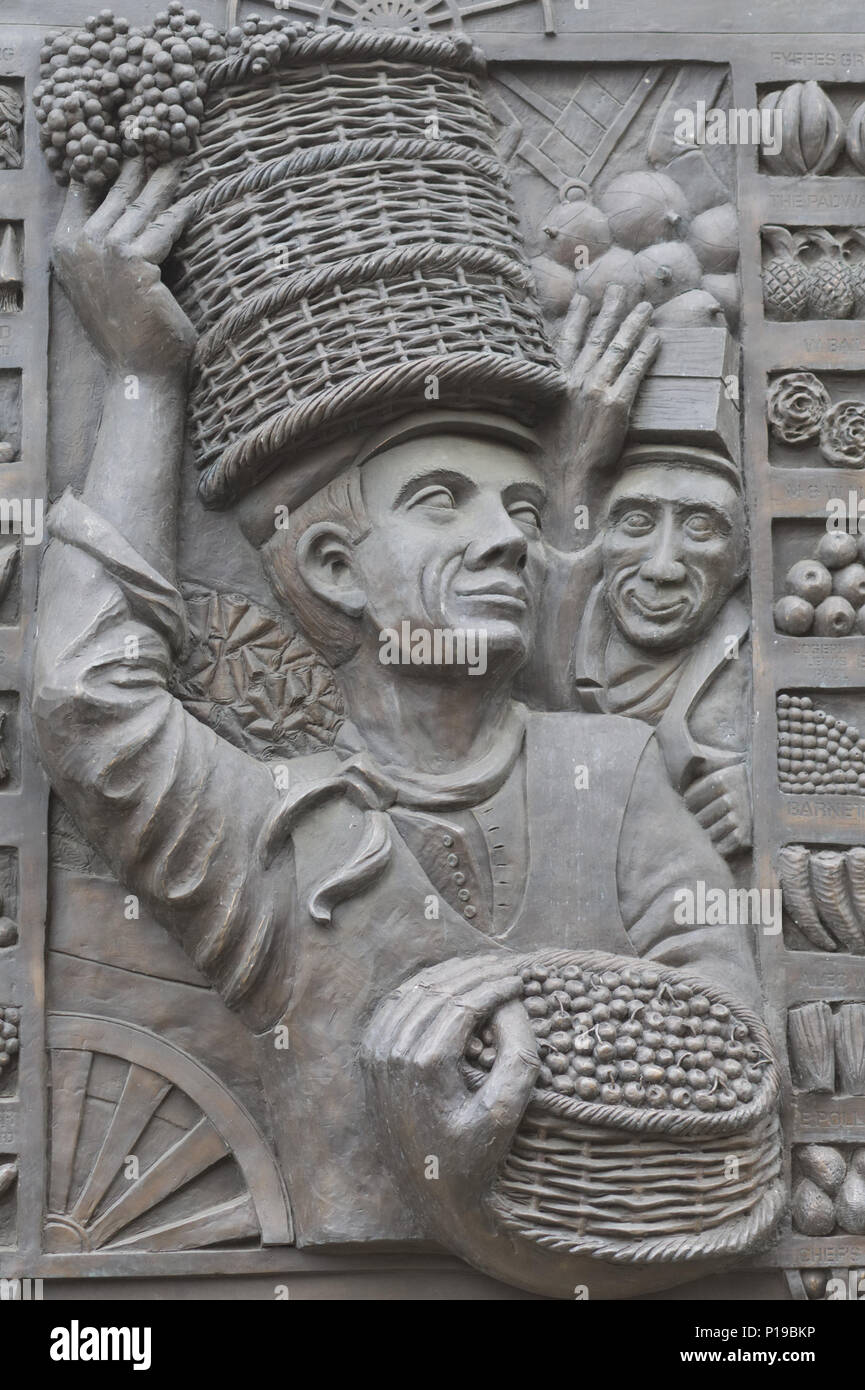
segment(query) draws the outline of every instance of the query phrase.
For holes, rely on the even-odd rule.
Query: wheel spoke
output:
[[[149,1120],[171,1087],[171,1083],[152,1071],[132,1064],[129,1069],[121,1096],[103,1140],[101,1148],[85,1185],[70,1214],[81,1226],[86,1224],[104,1196]]]
[[[112,1242],[110,1249],[174,1251],[196,1249],[258,1235],[260,1230],[252,1201],[247,1192],[234,1199],[202,1212],[158,1226],[129,1238]]]
[[[49,1187],[49,1207],[52,1212],[65,1213],[86,1095],[86,1088],[93,1054],[84,1050],[58,1049],[53,1052],[51,1068],[52,1108],[51,1153]]]
[[[187,1134],[163,1154],[89,1229],[89,1238],[93,1249],[102,1246],[118,1231],[221,1159],[230,1150],[209,1121],[204,1117]]]

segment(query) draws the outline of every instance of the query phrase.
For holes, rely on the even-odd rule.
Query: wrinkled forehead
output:
[[[730,481],[718,474],[702,468],[658,462],[626,469],[622,474],[610,492],[607,504],[607,512],[618,509],[623,502],[632,500],[636,502],[656,501],[660,503],[678,503],[696,508],[705,505],[721,510],[733,520],[743,506],[740,494]]]
[[[443,433],[406,440],[376,454],[361,465],[360,473],[364,499],[371,514],[391,510],[414,482],[420,487],[426,479],[453,477],[463,481],[474,489],[502,491],[523,488],[543,501],[546,494],[542,474],[533,456],[514,445],[498,440],[459,434]]]

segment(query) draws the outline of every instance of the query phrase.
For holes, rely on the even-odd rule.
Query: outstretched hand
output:
[[[645,301],[626,314],[626,297],[623,288],[611,284],[606,290],[600,311],[591,326],[591,306],[583,296],[576,296],[564,321],[558,344],[559,356],[567,376],[569,405],[565,426],[565,446],[568,472],[583,481],[595,471],[614,466],[624,444],[634,400],[661,342],[659,332],[649,328],[653,307]]]
[[[54,239],[53,268],[91,343],[109,368],[153,377],[185,372],[196,338],[194,328],[162,280],[159,267],[189,219],[189,203],[175,203],[180,177],[177,163],[163,165],[148,176],[143,158],[127,160],[118,178],[98,208],[91,212],[87,192],[79,185],[71,184]]]

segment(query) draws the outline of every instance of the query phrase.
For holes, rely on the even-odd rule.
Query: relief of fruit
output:
[[[739,254],[738,219],[735,206],[729,202],[708,209],[695,217],[691,224],[687,239],[688,244],[693,249],[705,274],[720,275],[736,270]]]
[[[614,242],[619,246],[635,252],[657,243],[682,238],[688,230],[688,205],[683,191],[675,181],[663,173],[634,171],[622,174],[614,178],[598,198],[598,205],[607,218]]]
[[[754,1100],[771,1060],[732,1010],[684,981],[669,982],[652,966],[636,960],[630,967],[609,970],[582,968],[574,963],[555,968],[532,964],[522,969],[523,999],[542,1060],[536,1087],[581,1100],[609,1105],[672,1110],[725,1111]],[[486,1027],[468,1041],[465,1060],[483,1071],[491,1070],[496,1058],[492,1028]]]
[[[833,1017],[828,1003],[815,1001],[791,1008],[788,1013],[788,1036],[791,1066],[794,1082],[801,1089],[816,1093],[832,1094],[834,1090],[835,1065],[834,1052]]]
[[[852,1095],[865,1095],[865,1004],[856,1002],[843,1004],[838,1008],[834,1021],[836,1058],[838,1071],[838,1088],[841,1093]]]
[[[792,1211],[794,1230],[807,1235],[829,1235],[835,1233],[865,1235],[865,1147],[852,1148],[810,1144],[798,1147],[794,1152],[797,1177],[793,1192]]]
[[[793,1189],[792,1212],[794,1227],[800,1233],[815,1236],[823,1236],[831,1234],[835,1228],[834,1201],[818,1185],[808,1178],[802,1178]]]
[[[799,1170],[802,1176],[812,1181],[831,1197],[836,1197],[847,1171],[847,1164],[839,1150],[831,1146],[813,1143],[799,1147],[796,1154]]]
[[[835,1220],[842,1231],[852,1235],[865,1235],[865,1161],[865,1149],[859,1149],[849,1163],[848,1170],[835,1201]]]
[[[698,287],[701,279],[701,267],[694,252],[684,241],[660,242],[636,254],[635,264],[643,278],[645,299],[654,305],[659,305]]]
[[[811,696],[780,692],[777,699],[778,768],[781,791],[788,794],[832,794],[865,795],[865,741],[855,725],[814,705]],[[861,917],[851,920],[846,911],[846,902],[834,892],[835,860],[827,861],[828,850],[810,854],[809,869],[812,889],[823,924],[845,949],[865,953],[865,934],[862,930]],[[854,850],[847,853],[851,898],[855,905],[852,862]]]
[[[844,852],[825,850],[812,852],[800,844],[782,847],[777,858],[785,912],[810,944],[821,950],[833,952],[840,949],[857,955],[865,952],[865,847],[855,846]],[[840,1076],[839,1089],[856,1094],[851,1085],[858,1076],[860,1035],[865,1023],[858,1011],[865,1005],[841,1005],[834,1019],[835,1054]],[[829,761],[834,758],[839,767],[846,750],[841,748],[837,729],[828,730],[836,737],[826,739],[820,750],[830,776]],[[841,1012],[848,1008],[854,1011],[849,1017]]]
[[[854,297],[857,316],[865,316],[865,228],[849,228],[837,235],[842,247],[842,253],[847,265],[851,289]]]
[[[689,327],[721,327],[724,323],[724,312],[718,300],[704,288],[687,291],[660,305],[654,312],[652,323],[660,327],[678,326]]]
[[[612,247],[598,261],[576,274],[576,289],[590,300],[593,312],[598,313],[607,287],[612,284],[620,285],[624,291],[627,308],[632,309],[644,298],[645,286],[634,253],[617,245]]]
[[[781,848],[778,857],[778,866],[784,909],[795,925],[810,944],[821,950],[833,952],[838,949],[837,944],[822,922],[814,897],[810,876],[810,854],[807,848],[801,845],[789,845]]]
[[[825,849],[814,852],[811,861],[811,876],[815,899],[822,918],[830,931],[843,948],[851,952],[860,952],[865,944],[860,913],[852,893],[847,871],[850,867],[849,855],[837,850]]]
[[[865,101],[856,108],[848,121],[846,139],[847,154],[860,173],[865,173]]]
[[[531,263],[535,284],[537,298],[543,312],[547,318],[555,320],[564,316],[571,304],[575,289],[575,280],[574,273],[568,270],[548,256],[540,256],[533,259]]]
[[[810,261],[807,272],[808,312],[811,318],[841,319],[849,317],[854,312],[855,298],[850,271],[843,253],[842,243],[824,228],[812,228],[802,234],[805,255],[809,252],[816,253],[816,258]]]
[[[734,273],[703,275],[699,288],[721,306],[729,328],[732,333],[738,332],[740,317],[740,304],[741,290],[738,275]]]
[[[563,187],[560,200],[549,212],[542,227],[542,252],[568,270],[583,268],[599,259],[612,245],[612,236],[608,220],[602,211],[587,200],[588,185],[575,179]],[[578,251],[584,247],[584,254]],[[580,263],[575,267],[575,259]]]
[[[801,234],[794,235],[787,229],[781,226],[770,225],[763,228],[763,242],[771,254],[762,271],[764,305],[769,316],[784,321],[791,321],[805,317],[808,310],[809,294],[809,272],[799,256],[804,242]]]
[[[769,94],[760,101],[761,111],[775,111],[780,122],[780,147],[773,153],[764,146],[761,152],[766,172],[777,175],[822,175],[830,170],[840,155],[845,143],[844,124],[836,108],[816,81],[792,84],[784,89]]]
[[[776,631],[795,636],[844,637],[854,632],[865,634],[865,552],[862,539],[841,531],[830,531],[822,535],[813,557],[800,559],[788,571],[785,580],[786,595],[777,601],[774,611]]]

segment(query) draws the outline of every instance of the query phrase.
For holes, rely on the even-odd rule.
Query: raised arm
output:
[[[174,586],[177,493],[183,437],[184,383],[195,334],[161,279],[158,267],[182,225],[172,206],[177,176],[167,167],[146,180],[141,165],[131,162],[97,211],[88,217],[77,192],[66,203],[58,235],[54,269],[106,371],[105,398],[94,453],[81,499],[66,494],[48,518],[53,538],[42,570],[33,699],[34,723],[47,773],[82,829],[103,854],[114,872],[181,941],[197,965],[253,1027],[265,1027],[279,1015],[285,992],[283,937],[277,927],[291,911],[292,874],[263,869],[257,849],[261,827],[278,799],[269,771],[192,718],[166,690],[173,657],[185,641],[185,608]]]
[[[105,365],[105,388],[101,421],[82,499],[120,529],[131,544],[169,580],[174,577],[178,478],[183,445],[185,381],[195,336],[192,326],[162,280],[159,267],[183,227],[183,212],[171,205],[177,191],[178,174],[173,164],[161,167],[147,180],[142,159],[130,160],[98,209],[89,216],[83,188],[72,184],[57,228],[53,258],[54,271],[87,336]]]

